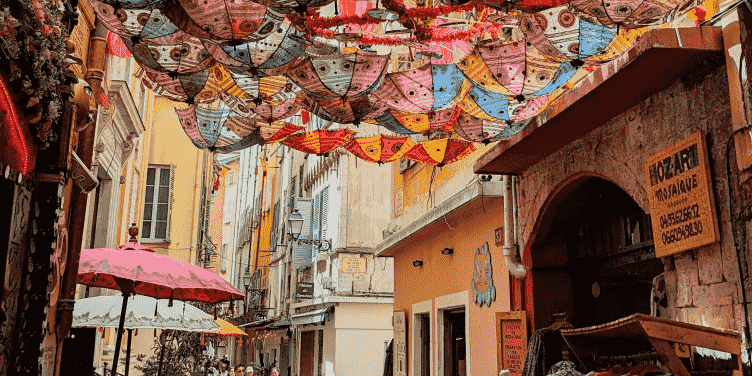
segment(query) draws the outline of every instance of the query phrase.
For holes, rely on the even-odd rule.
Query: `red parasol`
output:
[[[355,134],[352,130],[346,129],[328,130],[330,129],[320,129],[316,130],[292,135],[282,141],[282,144],[297,150],[310,154],[325,154],[352,140]]]
[[[403,136],[396,136],[374,135],[376,136],[354,138],[349,142],[344,145],[347,150],[358,157],[369,162],[378,163],[385,163],[395,161],[403,157],[415,144],[410,138]]]

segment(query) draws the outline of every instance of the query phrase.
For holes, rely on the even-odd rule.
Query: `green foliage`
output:
[[[200,344],[202,334],[193,332],[171,331],[166,337],[162,370],[162,376],[199,375],[198,365],[203,356],[206,346]],[[154,354],[148,357],[143,366],[136,366],[136,369],[142,372],[144,376],[155,376],[158,374],[159,362],[159,358],[162,347],[156,339],[155,344],[153,348]],[[138,361],[143,361],[146,356],[142,354],[137,357]]]

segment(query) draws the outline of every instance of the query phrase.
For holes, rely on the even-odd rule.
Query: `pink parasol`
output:
[[[121,246],[114,248],[82,249],[80,258],[77,283],[94,287],[101,287],[119,290],[123,293],[123,302],[113,362],[113,374],[116,374],[128,297],[132,294],[137,294],[160,298],[178,299],[184,301],[196,301],[214,303],[245,298],[243,294],[218,275],[199,266],[178,260],[168,256],[159,254],[148,248],[137,243],[138,228],[134,225],[129,229],[130,241]]]

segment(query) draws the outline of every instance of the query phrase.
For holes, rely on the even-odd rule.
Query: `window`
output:
[[[235,172],[234,170],[230,170],[229,172],[228,170],[227,181],[227,185],[231,185],[235,183]]]
[[[222,244],[220,260],[220,271],[225,272],[227,268],[227,259],[228,245],[229,244],[226,243]]]
[[[147,241],[151,241],[170,242],[170,222],[174,180],[174,175],[175,165],[168,166],[149,166],[147,171],[143,218],[142,227],[143,231],[142,240]]]
[[[216,199],[216,191],[213,190],[211,194],[211,203],[215,203]]]

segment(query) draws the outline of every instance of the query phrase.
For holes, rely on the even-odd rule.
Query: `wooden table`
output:
[[[590,327],[560,330],[564,339],[580,362],[590,370],[598,365],[598,358],[624,356],[654,352],[658,354],[670,371],[676,376],[690,376],[689,372],[681,361],[674,346],[674,343],[700,347],[730,353],[738,369],[733,370],[733,376],[742,376],[740,334],[734,331],[718,329],[640,314],[634,314],[627,317],[608,323]]]

